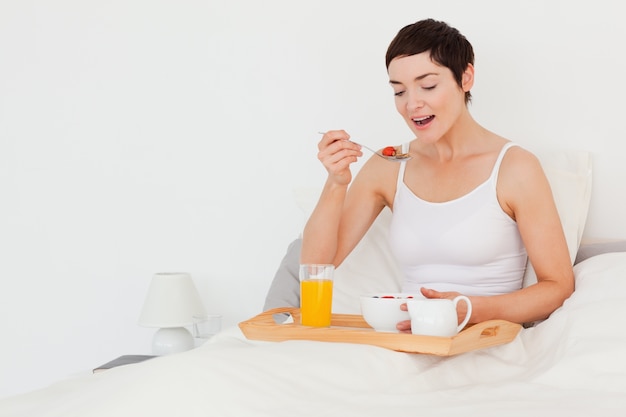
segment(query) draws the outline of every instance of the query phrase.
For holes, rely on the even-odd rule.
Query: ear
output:
[[[470,91],[473,85],[474,81],[474,68],[472,64],[468,64],[467,67],[462,76],[462,88],[464,92],[466,92]]]

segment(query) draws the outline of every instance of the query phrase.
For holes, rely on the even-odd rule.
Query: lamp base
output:
[[[194,346],[194,340],[190,332],[185,327],[177,327],[173,328],[161,328],[154,334],[152,347],[154,355],[164,355],[186,351],[192,349]]]

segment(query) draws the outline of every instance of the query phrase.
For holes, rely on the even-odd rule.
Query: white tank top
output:
[[[502,210],[496,195],[496,185],[501,162],[507,150],[516,144],[509,142],[502,148],[489,178],[466,195],[453,200],[439,203],[428,202],[416,196],[404,183],[406,161],[401,163],[398,179],[389,236],[390,246],[404,275],[403,292],[418,293],[421,286],[441,291],[456,291],[465,295],[494,295],[507,293],[520,289],[526,265],[527,255],[515,221]]]

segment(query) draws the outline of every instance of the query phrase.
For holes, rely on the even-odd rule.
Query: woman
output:
[[[478,124],[468,110],[474,78],[474,57],[472,45],[455,29],[443,22],[427,19],[404,27],[391,42],[386,55],[386,65],[397,109],[415,136],[411,142],[395,150],[409,153],[412,158],[400,164],[371,156],[353,180],[350,167],[362,154],[360,146],[350,141],[350,135],[343,130],[327,131],[319,143],[318,157],[329,174],[317,205],[304,229],[301,263],[332,263],[338,266],[358,243],[384,207],[388,206],[393,213],[389,240],[404,276],[403,292],[420,291],[427,298],[453,298],[460,294],[469,296],[473,307],[470,323],[501,319],[522,323],[545,319],[572,294],[574,286],[573,272],[564,235],[549,184],[537,158],[529,152]],[[528,257],[537,274],[537,284],[522,289],[522,279]],[[398,323],[398,330],[410,332],[410,321]],[[466,305],[459,303],[459,317],[464,317]]]

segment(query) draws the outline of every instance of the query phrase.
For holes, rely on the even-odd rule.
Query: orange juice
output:
[[[331,317],[333,280],[329,279],[307,279],[301,281],[301,325],[320,327],[330,327]]]

